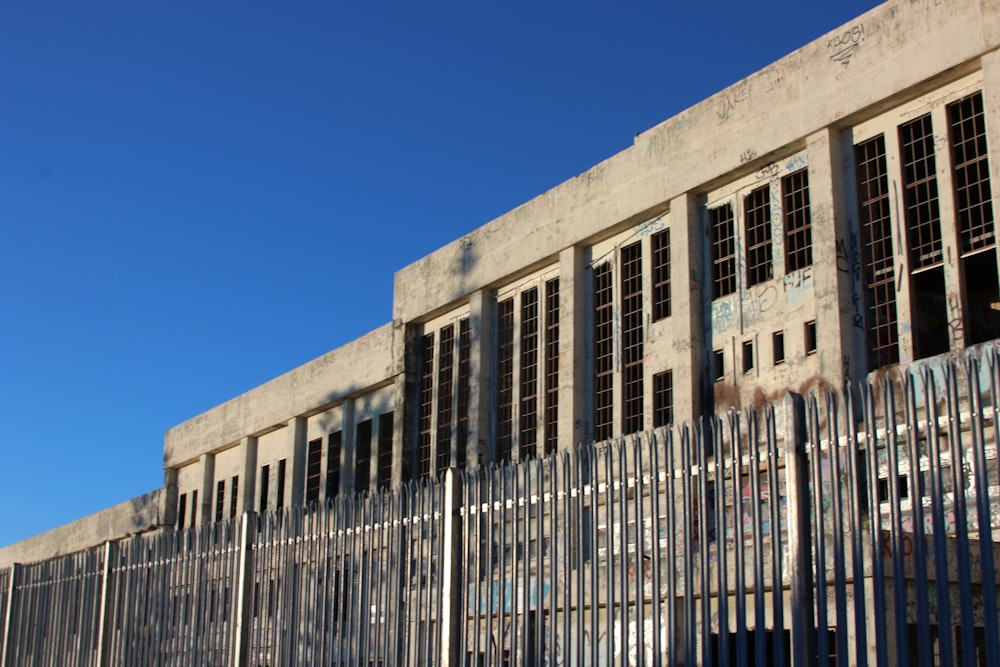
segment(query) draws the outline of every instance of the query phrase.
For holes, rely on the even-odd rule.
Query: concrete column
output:
[[[175,468],[168,468],[164,470],[164,492],[161,497],[161,505],[160,510],[164,525],[176,526],[177,518],[178,484],[178,470]]]
[[[704,375],[707,357],[704,342],[706,335],[703,315],[705,307],[704,294],[710,294],[710,277],[703,265],[704,250],[700,208],[695,196],[687,193],[671,200],[669,218],[671,250],[671,323],[673,332],[672,351],[674,417],[675,423],[689,422],[699,418],[703,409],[712,407],[703,403],[703,397],[712,379]]]
[[[202,481],[199,492],[199,501],[197,510],[198,514],[196,521],[197,525],[203,525],[212,523],[214,519],[213,507],[214,493],[214,465],[215,455],[210,453],[204,454],[200,457],[202,476]]]
[[[341,423],[342,437],[340,476],[340,482],[339,487],[342,494],[349,494],[355,491],[355,479],[354,472],[356,449],[355,399],[345,399],[342,408],[342,419]]]
[[[256,436],[247,436],[241,439],[241,449],[244,457],[242,471],[240,477],[240,486],[238,502],[238,506],[241,513],[256,511],[255,500],[256,496],[257,462],[258,440]]]
[[[577,444],[589,441],[592,437],[590,394],[592,366],[588,345],[588,333],[593,324],[593,317],[587,306],[589,299],[588,279],[589,273],[586,269],[586,253],[583,247],[575,246],[563,250],[559,257],[559,383],[558,446],[561,451],[569,451]]]
[[[469,437],[467,457],[468,466],[471,470],[495,458],[494,424],[491,409],[494,402],[495,349],[494,340],[494,296],[492,290],[479,290],[469,295],[470,355],[469,371],[470,381],[469,414]]]
[[[995,239],[998,233],[997,222],[1000,218],[1000,160],[998,156],[1000,152],[1000,51],[993,51],[982,56],[981,60],[983,79],[983,93],[984,111],[989,155],[990,180],[992,189]],[[998,275],[1000,275],[1000,252],[995,252],[998,264]]]
[[[416,477],[418,472],[414,467],[418,439],[417,422],[419,410],[417,396],[419,387],[418,342],[421,326],[412,324],[399,324],[394,335],[395,370],[396,374],[394,381],[394,397],[396,408],[396,416],[394,424],[393,487],[397,487],[405,481]]]
[[[852,363],[853,330],[863,331],[863,303],[860,238],[856,226],[847,220],[844,192],[843,152],[839,134],[831,128],[826,128],[807,138],[807,153],[813,258],[813,275],[816,310],[816,339],[820,379],[836,387],[842,386],[847,379],[845,368],[862,368],[860,360]]]
[[[290,476],[290,483],[286,483],[285,507],[301,506],[305,504],[304,490],[305,486],[307,421],[304,417],[296,417],[288,421],[288,436],[290,440],[288,449],[291,460],[287,472]]]

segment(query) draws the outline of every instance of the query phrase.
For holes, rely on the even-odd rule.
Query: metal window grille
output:
[[[457,459],[456,465],[463,468],[466,464],[466,459],[468,435],[469,404],[470,394],[470,369],[471,335],[468,317],[459,320],[458,367],[456,447]]]
[[[342,431],[336,431],[328,434],[327,452],[326,498],[331,499],[339,494],[340,474],[340,464],[342,441]]]
[[[436,466],[437,472],[444,472],[451,464],[451,451],[452,429],[454,386],[454,325],[450,324],[440,329],[438,372]]]
[[[389,411],[380,415],[379,420],[377,459],[377,486],[382,489],[387,488],[391,485],[392,475],[394,415],[393,411]]]
[[[279,510],[285,506],[284,498],[285,494],[287,461],[285,458],[278,461],[277,484],[277,494],[276,505]]]
[[[652,266],[653,314],[653,320],[656,321],[671,316],[670,258],[670,229],[658,232],[651,237]]]
[[[234,517],[238,514],[239,475],[231,477],[230,511],[230,517]]]
[[[421,478],[430,476],[433,438],[432,426],[433,420],[433,399],[434,333],[429,333],[422,336],[420,381],[419,396],[418,431],[418,474]]]
[[[658,428],[664,426],[674,423],[673,410],[673,398],[672,371],[669,370],[653,375],[653,426]]]
[[[902,159],[902,167],[907,235],[910,261],[913,270],[935,265],[942,261],[942,248],[933,129],[930,113],[898,127]]]
[[[614,407],[613,394],[614,351],[613,342],[613,295],[611,266],[609,262],[605,262],[593,268],[594,319],[594,438],[599,441],[610,438],[613,433],[613,411]]]
[[[216,487],[215,520],[216,522],[221,521],[224,515],[225,503],[225,480],[218,480]]]
[[[558,443],[559,365],[559,279],[555,278],[546,282],[545,287],[545,412],[545,442],[544,446],[545,454],[549,454],[555,451]]]
[[[734,220],[732,204],[728,203],[722,206],[708,210],[711,245],[713,299],[733,293],[736,289],[736,257],[734,231]]]
[[[372,420],[368,419],[357,424],[355,448],[356,452],[355,461],[355,491],[364,491],[368,489],[370,481],[371,464]]]
[[[754,190],[744,198],[744,214],[747,275],[748,285],[752,286],[771,279],[773,275],[772,248],[772,229],[770,207],[770,188],[766,185]]]
[[[865,325],[869,370],[899,362],[895,285],[894,256],[892,241],[892,230],[884,137],[880,135],[855,146],[855,164],[862,244],[862,256],[865,286]]]
[[[989,171],[987,143],[982,93],[978,92],[948,105],[947,109],[952,153],[953,182],[955,191],[955,204],[959,225],[963,253],[991,247],[995,244],[994,219]]]
[[[641,243],[637,242],[623,248],[621,252],[621,292],[622,296],[621,319],[621,335],[623,379],[622,424],[624,434],[630,434],[642,430],[644,421],[643,408],[643,331],[642,256]]]
[[[783,209],[784,219],[785,272],[787,273],[812,265],[811,217],[808,178],[808,169],[802,169],[782,178]]]
[[[534,287],[521,292],[521,298],[520,402],[519,460],[535,458],[537,442],[539,349],[539,308],[538,289]]]
[[[514,335],[514,298],[508,298],[498,303],[498,347],[497,422],[497,443],[496,458],[498,462],[510,461],[513,435],[513,405]]]
[[[260,513],[264,513],[268,507],[269,484],[270,476],[270,469],[268,464],[261,467],[261,481],[259,487],[259,502],[258,507]]]
[[[307,505],[319,501],[322,457],[322,438],[310,441],[307,446],[305,501]]]

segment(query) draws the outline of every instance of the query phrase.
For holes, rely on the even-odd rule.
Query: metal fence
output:
[[[664,429],[509,466],[449,472],[441,480],[412,483],[391,494],[339,498],[325,507],[295,509],[187,530],[133,538],[84,553],[0,571],[1,665],[531,665],[999,665],[997,572],[1000,555],[1000,476],[995,425],[1000,414],[1000,364],[994,348],[977,358],[919,369],[905,379],[807,399],[791,396],[762,410],[716,416],[691,428]]]

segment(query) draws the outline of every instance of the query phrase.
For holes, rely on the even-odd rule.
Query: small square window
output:
[[[745,341],[743,344],[743,372],[748,373],[752,371],[754,367],[754,358],[753,341]]]
[[[773,358],[774,365],[778,365],[784,363],[785,358],[784,345],[784,338],[783,331],[773,332],[772,338]]]
[[[805,323],[805,350],[807,355],[815,353],[817,350],[817,332],[815,320]]]
[[[713,364],[712,366],[713,378],[715,382],[723,381],[724,377],[724,354],[722,350],[715,350],[713,353]]]

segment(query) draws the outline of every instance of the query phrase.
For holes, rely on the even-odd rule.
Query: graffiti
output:
[[[785,166],[785,170],[791,172],[805,167],[807,165],[805,156],[799,155],[794,158],[788,162]]]
[[[830,39],[827,44],[830,60],[844,65],[845,67],[849,65],[851,59],[864,40],[864,23],[859,23]]]
[[[636,235],[640,237],[648,236],[658,231],[664,230],[667,226],[664,218],[666,214],[664,214],[639,225],[634,230]]]
[[[951,340],[952,349],[963,347],[964,331],[964,321],[962,313],[962,306],[960,296],[955,292],[949,292],[947,299],[949,333]]]
[[[836,241],[836,262],[838,271],[849,275],[851,288],[851,313],[852,325],[858,329],[863,329],[862,298],[860,290],[861,272],[860,254],[857,233],[851,230],[846,242],[843,237]]]
[[[812,280],[812,267],[809,266],[792,273],[786,274],[783,278],[783,286],[785,291],[788,292],[794,289],[804,287],[811,286]]]
[[[711,314],[712,328],[717,331],[726,329],[731,325],[735,315],[735,310],[730,300],[720,300],[712,303],[711,308]]]
[[[753,160],[757,157],[757,152],[749,148],[740,155],[740,163],[745,164]]]
[[[719,96],[718,107],[716,111],[719,119],[724,121],[728,120],[739,105],[749,99],[750,95],[750,86],[748,82],[734,85],[730,90]]]
[[[776,176],[780,171],[778,164],[772,161],[768,163],[758,170],[755,175],[758,180]]]
[[[761,317],[773,308],[777,301],[778,293],[775,284],[766,284],[757,286],[742,293],[743,309],[744,314],[748,321]]]

